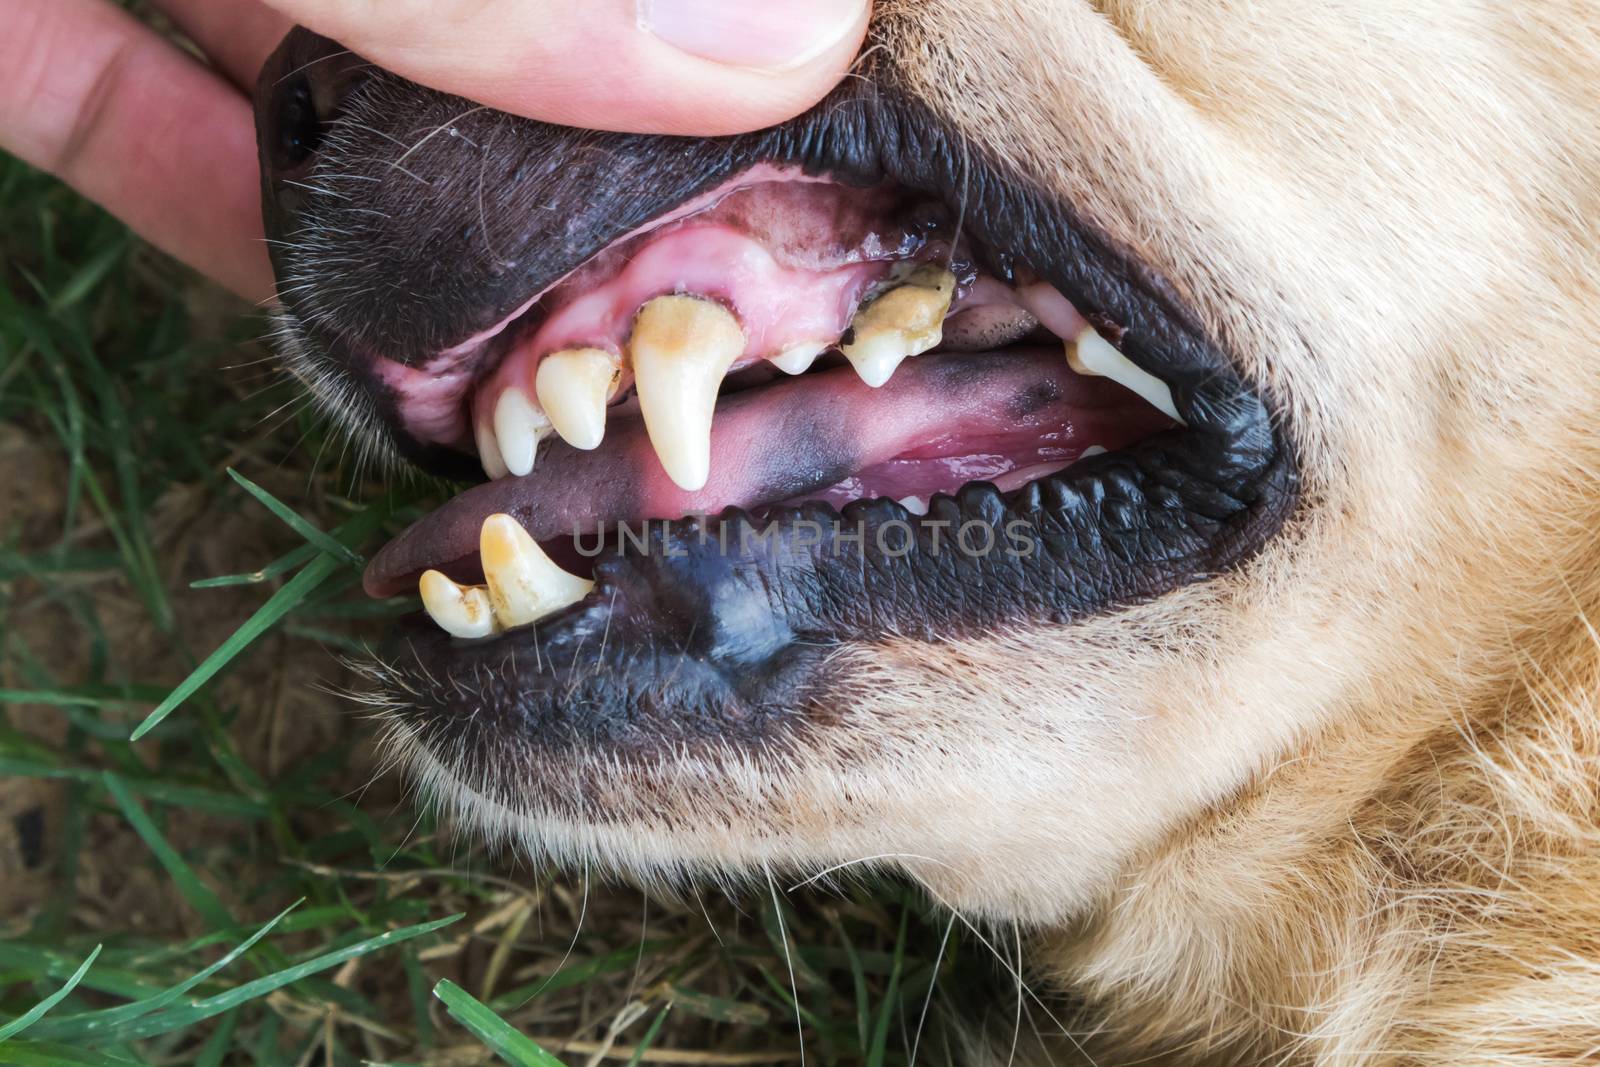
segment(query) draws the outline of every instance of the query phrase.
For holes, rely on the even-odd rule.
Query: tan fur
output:
[[[983,145],[1024,167],[1167,276],[1290,416],[1309,492],[1293,526],[1246,569],[1120,614],[1057,630],[1016,632],[941,650],[896,643],[853,652],[859,698],[809,744],[725,771],[684,758],[640,780],[603,759],[573,770],[608,798],[607,822],[578,826],[454,797],[476,821],[552,851],[641,873],[816,869],[863,860],[898,865],[962,913],[1037,930],[1035,966],[1090,1003],[1082,1021],[1102,1065],[1163,1051],[1181,1062],[1565,1064],[1600,1055],[1600,650],[1586,619],[1600,619],[1600,344],[1600,6],[1588,0],[1348,0],[1334,5],[1292,0],[904,0],[878,4],[875,58]]]

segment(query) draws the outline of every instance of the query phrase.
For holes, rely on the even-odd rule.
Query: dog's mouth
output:
[[[417,663],[410,685],[429,728],[472,687],[473,730],[495,723],[544,738],[643,746],[755,730],[822,706],[834,688],[831,652],[845,643],[907,638],[935,642],[1027,624],[1065,624],[1156,596],[1241,563],[1278,530],[1295,498],[1295,470],[1262,402],[1163,284],[1020,174],[995,164],[914,102],[858,80],[800,119],[762,134],[711,142],[579,134],[496,116],[497,124],[557,152],[528,183],[573,171],[544,190],[537,224],[425,232],[435,259],[461,248],[482,283],[471,293],[455,278],[432,294],[397,296],[394,308],[306,295],[307,263],[290,239],[278,255],[291,353],[361,390],[394,448],[441,474],[480,468],[488,476],[403,533],[373,558],[365,582],[374,596],[421,589],[427,613],[405,623],[400,654]],[[268,66],[262,128],[271,236],[291,238],[305,225],[307,187],[348,198],[334,167],[285,158],[284,79]],[[394,222],[394,201],[371,213]]]

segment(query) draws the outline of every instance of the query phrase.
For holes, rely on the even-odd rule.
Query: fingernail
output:
[[[868,0],[637,0],[638,26],[683,52],[724,64],[777,71],[803,66],[835,46],[864,21]]]

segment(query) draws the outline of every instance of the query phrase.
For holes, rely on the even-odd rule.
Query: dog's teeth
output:
[[[924,516],[928,513],[929,505],[928,500],[915,495],[911,495],[898,501],[899,504],[912,514],[918,516]]]
[[[593,583],[564,571],[553,562],[515,519],[508,515],[496,514],[485,520],[480,533],[480,554],[494,616],[500,627],[508,628],[530,624],[583,599],[593,588]]]
[[[550,421],[520,387],[512,386],[504,390],[497,401],[493,417],[494,429],[500,455],[509,473],[519,477],[529,473],[533,470],[539,442],[550,432]]]
[[[1135,365],[1089,326],[1075,339],[1066,343],[1069,366],[1078,374],[1108,377],[1130,390],[1178,422],[1184,423],[1176,409],[1169,385]]]
[[[704,488],[710,473],[710,433],[719,387],[730,366],[741,356],[747,340],[735,315],[716,302],[689,295],[671,295],[654,298],[638,310],[629,350],[641,411],[649,437],[667,475],[686,492]]]
[[[592,450],[602,442],[606,423],[606,409],[620,382],[621,361],[619,356],[600,348],[575,348],[556,352],[546,356],[538,365],[535,383],[538,402],[556,432],[569,444],[578,449]]]
[[[495,435],[492,422],[488,420],[482,420],[475,423],[474,432],[477,450],[481,464],[488,477],[493,480],[505,477],[509,471],[502,457]]]
[[[809,369],[815,361],[830,345],[826,342],[803,342],[789,346],[777,355],[769,357],[769,362],[785,373],[791,375],[799,375]]]
[[[1082,459],[1091,458],[1095,456],[1106,454],[1109,450],[1103,446],[1096,444],[1085,448],[1080,454],[1078,458]]]
[[[455,637],[469,639],[487,637],[496,631],[496,622],[487,591],[483,587],[461,586],[439,571],[429,570],[422,575],[419,584],[419,591],[427,614],[443,629]]]
[[[887,382],[902,361],[937,346],[942,338],[942,324],[953,298],[956,280],[949,270],[925,263],[915,269],[903,283],[881,294],[859,310],[852,323],[849,341],[840,347],[866,385],[876,388]]]

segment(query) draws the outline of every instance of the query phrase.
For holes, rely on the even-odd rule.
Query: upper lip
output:
[[[650,549],[601,562],[591,598],[534,630],[532,656],[516,658],[517,635],[464,648],[427,629],[407,635],[416,653],[501,672],[505,711],[536,708],[540,730],[565,722],[585,707],[584,731],[652,720],[670,736],[750,725],[752,710],[791,708],[831,684],[826,649],[832,642],[896,634],[944,637],[1020,622],[1065,621],[1152,596],[1243,562],[1282,525],[1298,497],[1294,458],[1262,395],[1247,384],[1167,285],[1028,178],[997,164],[910,97],[855,78],[810,112],[780,127],[738,138],[703,141],[570,132],[536,123],[484,115],[460,119],[462,141],[497,139],[523,167],[561,169],[564,186],[598,191],[553,210],[529,211],[522,198],[539,195],[537,176],[481,191],[481,209],[520,220],[495,232],[494,257],[482,254],[483,236],[463,237],[449,280],[370,306],[360,276],[331,294],[285,286],[292,327],[313,354],[346,375],[374,355],[419,366],[492,327],[595,251],[757,162],[790,164],[868,184],[885,180],[938,195],[959,208],[966,227],[1055,285],[1132,361],[1167,383],[1186,428],[1077,467],[1004,497],[988,486],[973,485],[935,505],[932,519],[1001,521],[1012,514],[1035,521],[1042,556],[1014,574],[956,559],[885,562],[863,544],[849,560],[825,563],[819,551],[784,540],[760,559],[737,559],[706,545],[702,525],[689,520],[661,529]],[[465,473],[471,460],[395,437],[396,448],[444,473]],[[275,250],[280,279],[303,278],[308,254],[292,242]],[[845,519],[870,524],[900,517],[888,501],[846,507]],[[441,707],[453,700],[446,686],[430,688],[424,671],[413,679]],[[380,412],[388,402],[379,383],[356,379]],[[690,723],[679,714],[686,702],[718,712]],[[278,237],[295,222],[269,207],[269,225]],[[752,582],[749,569],[782,566],[765,580]],[[929,567],[927,580],[909,580],[901,571]],[[741,529],[749,519],[734,513],[721,520]],[[473,730],[507,726],[477,717]],[[612,661],[627,672],[594,670]],[[955,592],[972,584],[982,595]]]

